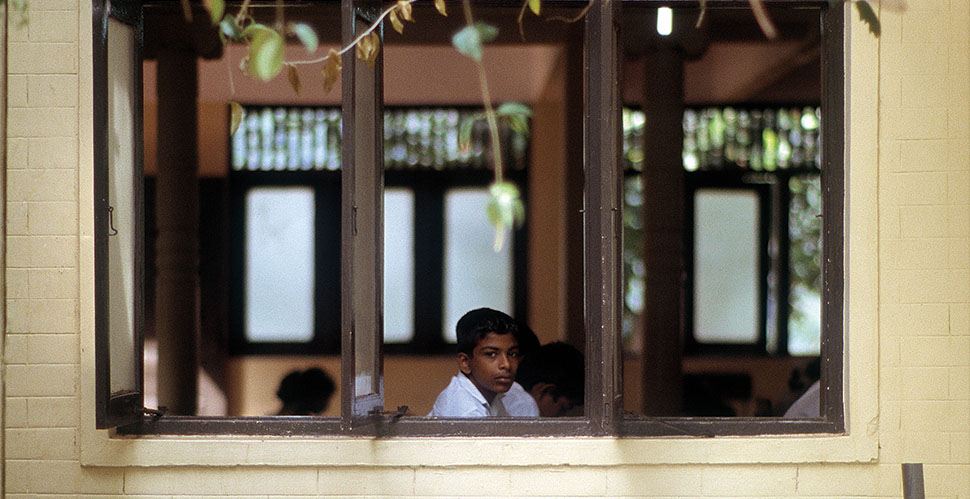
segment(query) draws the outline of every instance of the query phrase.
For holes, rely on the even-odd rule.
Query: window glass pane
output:
[[[314,291],[314,193],[310,187],[263,187],[253,189],[246,195],[245,304],[245,328],[247,340],[258,342],[302,342],[312,340],[314,315],[313,305]]]
[[[820,255],[821,249],[821,198],[820,179],[818,175],[791,177],[789,184],[791,195],[791,207],[789,213],[790,253],[790,288],[789,303],[791,310],[788,320],[789,345],[788,350],[791,355],[818,355],[820,351],[821,283]]]
[[[136,212],[134,202],[134,171],[138,164],[134,155],[136,141],[134,124],[136,91],[132,88],[134,71],[132,56],[136,51],[135,28],[113,19],[108,20],[108,104],[109,204],[112,208],[110,221],[117,233],[108,238],[109,282],[110,309],[109,314],[111,372],[110,377],[110,389],[112,393],[124,390],[136,391],[140,381],[135,379],[135,357],[134,353],[135,335],[135,284],[134,280],[135,258]]]
[[[452,189],[445,195],[444,294],[444,337],[453,344],[456,340],[454,327],[460,317],[469,310],[481,307],[487,307],[510,312],[513,304],[511,234],[506,240],[499,252],[493,250],[494,231],[486,218],[486,207],[489,200],[489,194],[487,188],[473,189]]]
[[[414,335],[413,323],[414,297],[414,193],[408,188],[386,188],[384,197],[384,343],[402,343],[410,341]]]
[[[759,200],[756,193],[746,190],[700,189],[695,194],[694,295],[694,336],[700,343],[754,343],[758,338],[760,322],[758,317],[759,303]]]

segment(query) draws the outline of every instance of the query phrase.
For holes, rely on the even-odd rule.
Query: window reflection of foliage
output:
[[[819,163],[820,109],[815,106],[749,109],[710,107],[684,110],[684,168],[688,173],[697,170],[778,171],[778,180],[788,177],[781,170],[817,171]],[[820,324],[820,284],[821,196],[819,174],[793,175],[789,182],[791,197],[789,212],[790,259],[789,264],[790,284],[788,324],[789,334],[788,351],[793,354],[818,353]],[[643,167],[642,141],[645,119],[642,111],[623,108],[623,167],[627,176],[624,183],[623,239],[624,283],[623,336],[625,351],[634,351],[636,324],[643,310],[645,268],[642,256],[642,193],[639,173]],[[781,138],[772,149],[778,153],[769,156],[770,161],[753,161],[752,158],[764,158],[762,145],[765,136]],[[777,292],[772,290],[769,294],[769,310],[776,309],[771,301]],[[710,137],[715,137],[720,149],[713,150]],[[715,125],[713,135],[711,123],[723,122],[724,126]],[[775,322],[769,316],[769,328]]]
[[[642,195],[641,176],[636,175],[627,177],[624,181],[623,238],[624,306],[622,325],[623,341],[625,350],[631,350],[635,331],[635,323],[642,313],[645,294],[645,266],[642,256]]]
[[[820,264],[821,250],[821,195],[820,180],[818,175],[793,176],[789,182],[791,201],[789,212],[790,258],[789,335],[790,353],[817,353],[819,337],[818,332],[819,322],[818,305],[821,287],[821,268]]]

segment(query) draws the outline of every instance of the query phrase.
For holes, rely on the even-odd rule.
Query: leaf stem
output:
[[[491,100],[484,66],[481,60],[476,60],[476,64],[478,71],[481,91],[485,110],[486,118],[490,133],[493,153],[493,159],[494,163],[493,168],[495,183],[503,182],[503,166],[497,121]],[[470,0],[463,0],[463,9],[467,26],[474,29],[474,21],[472,13]]]
[[[337,52],[338,55],[342,55],[353,48],[365,37],[377,29],[383,21],[394,9],[398,8],[398,3],[396,3],[384,10],[381,14],[369,28],[362,33],[348,45]],[[294,65],[315,64],[323,62],[329,59],[330,55],[328,55],[312,60],[287,62],[289,64]],[[413,3],[417,0],[404,0],[409,4]]]
[[[749,0],[749,3],[759,26],[767,38],[774,39],[777,37],[777,31],[766,10],[763,0]]]
[[[236,16],[235,15],[237,24],[241,23],[244,18],[246,17],[246,13],[251,2],[251,0],[244,0]]]

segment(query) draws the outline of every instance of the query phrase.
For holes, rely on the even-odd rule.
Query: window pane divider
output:
[[[585,185],[584,196],[584,295],[587,369],[586,390],[586,413],[591,425],[590,432],[595,435],[613,434],[622,414],[622,399],[621,390],[622,364],[619,339],[622,301],[620,266],[622,261],[621,226],[622,206],[620,196],[622,179],[621,162],[622,127],[619,91],[619,1],[605,0],[596,4],[588,13],[584,32],[586,89],[584,100]]]
[[[341,414],[344,424],[350,427],[365,423],[367,413],[383,406],[383,388],[381,348],[383,337],[383,177],[383,89],[383,56],[380,52],[372,68],[355,58],[355,51],[348,51],[343,57],[342,87],[341,250]],[[374,0],[341,0],[342,45],[347,46],[363,31],[368,29],[380,10],[380,3]]]

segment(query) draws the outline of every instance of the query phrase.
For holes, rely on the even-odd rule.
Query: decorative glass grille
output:
[[[739,108],[729,107],[686,108],[683,119],[684,142],[683,147],[683,161],[685,170],[748,169],[758,171],[773,171],[779,169],[820,169],[820,112],[817,106],[771,108]],[[642,111],[623,108],[623,156],[626,167],[641,172],[644,158],[643,137],[645,117]]]
[[[244,108],[240,126],[232,138],[232,168],[237,171],[308,170],[339,170],[341,163],[341,118],[339,108],[264,107],[250,106]],[[490,141],[487,127],[480,110],[451,108],[409,108],[384,110],[384,169],[434,169],[439,170],[459,168],[488,169],[492,165]],[[528,137],[514,132],[507,126],[499,124],[503,158],[507,167],[514,170],[524,169],[527,159]],[[471,132],[468,147],[461,147],[459,140],[461,126],[470,119]]]

